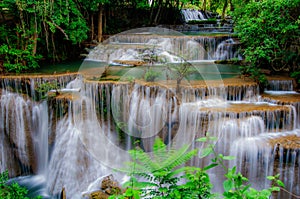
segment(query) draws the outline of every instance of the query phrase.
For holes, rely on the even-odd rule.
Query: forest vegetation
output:
[[[90,1],[78,0],[0,0],[0,72],[19,72],[33,70],[44,62],[58,63],[67,60],[78,59],[84,48],[92,44],[102,41],[110,35],[134,28],[148,26],[155,26],[159,24],[181,24],[180,10],[184,8],[197,9],[217,13],[224,19],[229,15],[234,19],[234,29],[242,43],[243,52],[248,65],[243,68],[243,72],[253,74],[258,81],[263,81],[258,74],[260,68],[266,68],[275,72],[286,71],[296,77],[300,76],[298,70],[299,66],[300,0],[132,0],[128,1],[114,0],[94,0]]]

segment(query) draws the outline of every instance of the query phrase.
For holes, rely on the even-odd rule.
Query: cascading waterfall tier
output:
[[[279,91],[293,91],[294,89],[294,80],[292,79],[288,80],[284,79],[285,80],[277,79],[270,79],[269,81],[268,79],[268,84],[269,84],[267,88],[268,90]]]
[[[48,104],[35,102],[23,94],[11,93],[4,89],[1,93],[1,138],[1,169],[10,168],[11,175],[24,175],[30,173],[42,174],[46,176],[47,185],[49,192],[57,194],[64,186],[69,196],[80,198],[80,193],[85,191],[90,183],[99,177],[110,172],[106,167],[98,166],[105,162],[109,162],[111,152],[105,150],[97,151],[105,145],[101,139],[107,139],[118,149],[120,154],[131,148],[134,141],[137,137],[142,137],[141,145],[146,151],[150,149],[155,136],[161,136],[166,143],[177,143],[178,147],[185,143],[190,143],[192,147],[204,147],[193,141],[198,137],[202,137],[209,133],[220,138],[216,149],[221,153],[230,154],[238,157],[243,156],[245,160],[244,164],[248,165],[247,169],[251,175],[250,179],[254,178],[262,170],[254,169],[255,165],[264,164],[260,167],[266,175],[275,174],[277,168],[282,166],[281,172],[287,172],[284,166],[287,154],[294,154],[295,158],[293,171],[297,171],[298,152],[291,151],[277,155],[281,151],[287,151],[283,144],[280,148],[274,146],[278,141],[269,135],[284,136],[286,131],[295,132],[293,136],[299,138],[299,133],[294,124],[298,110],[293,103],[278,103],[269,99],[269,103],[258,103],[253,101],[258,93],[258,87],[251,83],[238,87],[238,82],[231,84],[225,80],[223,88],[213,84],[206,86],[197,82],[190,82],[190,86],[182,90],[180,95],[176,94],[176,89],[171,84],[163,87],[159,84],[142,82],[109,82],[85,81],[79,76],[73,81],[69,82],[69,76],[64,84],[68,90],[48,100]],[[256,154],[265,154],[263,159],[251,159],[247,153]],[[293,186],[300,183],[295,178],[289,188],[294,194],[299,191]],[[195,158],[191,163],[200,166],[205,163]],[[11,118],[19,118],[17,127]],[[104,134],[99,138],[95,138],[100,135],[97,129],[101,129]],[[265,170],[266,156],[268,161],[269,169]],[[252,143],[249,149],[245,147],[248,141]],[[71,92],[76,88],[80,88],[80,92]],[[261,143],[270,143],[262,148]],[[264,181],[264,186],[268,185],[268,181]],[[42,149],[48,144],[47,150]],[[258,146],[255,151],[252,146]],[[117,158],[120,164],[123,160]],[[242,165],[237,168],[247,168]],[[233,99],[228,102],[224,99]],[[266,100],[267,93],[263,96]],[[289,173],[284,175],[291,177]],[[283,161],[279,160],[282,155]],[[233,100],[244,100],[239,102]]]
[[[224,60],[236,58],[237,59],[242,59],[242,58],[238,50],[239,42],[227,35],[215,37],[205,36],[188,36],[177,33],[172,35],[173,32],[166,35],[160,35],[147,32],[143,32],[138,34],[129,32],[129,33],[119,34],[110,38],[103,43],[103,45],[99,45],[89,52],[88,59],[102,61],[112,62],[120,60],[136,60],[148,62],[151,58],[157,63],[178,62],[182,59],[194,61],[195,60]]]
[[[8,169],[11,176],[21,175],[34,173],[36,174],[45,172],[48,157],[41,153],[48,150],[44,144],[47,143],[48,136],[47,127],[48,122],[47,113],[47,107],[46,103],[36,103],[25,96],[7,91],[2,91],[0,102],[1,113],[0,117],[1,147],[1,164],[0,171],[2,172],[6,169]]]
[[[283,105],[291,105],[295,110],[295,114],[296,122],[293,124],[295,124],[295,128],[299,128],[300,126],[300,94],[292,91],[286,91],[288,92],[282,91],[267,91],[262,95],[262,99],[260,100],[276,104]]]
[[[182,10],[181,11],[181,12],[184,18],[185,22],[193,21],[194,20],[198,21],[199,20],[206,20],[212,16],[208,13],[197,10],[188,9],[184,9]]]
[[[238,157],[225,165],[229,167],[234,166],[248,177],[255,187],[262,188],[269,184],[265,177],[279,172],[289,191],[299,195],[299,152],[298,145],[289,148],[291,140],[299,143],[299,94],[285,97],[267,93],[260,96],[258,84],[248,79],[236,78],[237,72],[228,71],[207,62],[214,59],[230,59],[237,56],[228,46],[234,45],[238,42],[228,36],[215,38],[198,36],[188,36],[164,30],[163,34],[154,34],[142,28],[139,33],[129,31],[125,34],[116,35],[91,51],[78,74],[24,77],[1,77],[0,120],[0,166],[1,172],[8,168],[11,176],[28,175],[38,175],[44,177],[44,185],[52,196],[60,195],[62,188],[67,192],[67,198],[81,198],[91,190],[91,186],[105,175],[113,174],[121,182],[122,174],[112,171],[121,167],[123,163],[129,160],[128,150],[133,148],[135,141],[139,141],[139,146],[147,152],[151,152],[151,147],[157,135],[169,146],[180,147],[186,143],[192,148],[199,148],[199,154],[206,144],[196,142],[197,137],[212,136],[219,138],[215,146],[215,152]],[[216,191],[221,192],[223,173],[215,167],[210,173]],[[40,85],[56,82],[61,88],[55,88],[50,92],[36,92]],[[205,159],[194,158],[189,164],[206,167],[212,156]],[[181,79],[180,69],[190,65],[192,69],[187,76]],[[146,75],[149,71],[158,75],[147,80]],[[196,63],[197,60],[202,60],[207,63]]]
[[[31,76],[27,75],[11,76],[0,76],[0,88],[13,92],[26,94],[34,99],[40,99],[40,95],[37,91],[38,87],[43,84],[47,83],[49,84],[51,83],[57,85],[57,87],[65,87],[67,84],[69,82],[77,77],[77,73],[72,73],[68,74],[50,75],[36,75]]]

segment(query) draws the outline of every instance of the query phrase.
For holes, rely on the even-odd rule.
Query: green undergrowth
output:
[[[235,158],[231,156],[225,156],[221,154],[217,154],[212,143],[217,139],[210,137],[204,137],[197,140],[200,142],[208,143],[207,147],[202,150],[200,154],[200,158],[204,158],[212,154],[214,157],[209,165],[202,168],[190,166],[186,166],[191,159],[199,154],[197,149],[190,150],[188,146],[183,146],[179,149],[170,148],[163,143],[161,139],[156,139],[154,143],[152,153],[147,153],[139,148],[134,149],[129,152],[133,161],[127,163],[124,169],[120,170],[130,176],[130,180],[124,184],[124,192],[120,195],[113,195],[108,198],[113,199],[135,199],[144,198],[167,199],[221,198],[232,199],[266,199],[270,197],[272,193],[280,190],[284,185],[279,179],[279,175],[266,177],[272,182],[270,187],[265,189],[259,190],[253,188],[246,177],[236,170],[236,167],[231,168],[227,168],[225,162]],[[225,170],[225,179],[223,183],[224,193],[212,193],[213,186],[207,171],[218,166]]]
[[[4,171],[6,172],[0,173],[0,198],[3,199],[29,199],[31,198],[27,197],[28,191],[26,188],[21,186],[17,183],[16,182],[8,183],[9,178],[8,175],[8,171]],[[37,197],[33,198],[35,199],[40,199],[43,197],[39,196]]]

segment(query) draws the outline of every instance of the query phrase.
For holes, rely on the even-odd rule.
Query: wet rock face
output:
[[[109,195],[101,191],[96,191],[92,193],[91,193],[89,197],[91,199],[106,199],[110,196]]]
[[[102,182],[101,185],[101,189],[104,190],[105,193],[111,195],[116,194],[121,192],[121,188],[119,186],[118,182],[114,180],[113,176],[112,175],[108,175],[110,176],[105,177]]]
[[[110,195],[119,194],[121,193],[121,189],[119,183],[116,181],[115,181],[113,176],[111,175],[104,177],[104,179],[102,181],[100,186],[100,190],[95,191],[91,193],[90,193],[88,197],[91,199],[107,199]]]
[[[0,101],[1,106],[0,111],[2,114],[0,117],[0,123],[1,127],[0,132],[1,140],[3,146],[2,153],[0,161],[6,161],[8,165],[9,172],[12,177],[18,175],[32,173],[37,171],[36,155],[35,151],[32,137],[34,132],[32,128],[34,122],[32,118],[31,110],[33,105],[31,101],[19,95],[10,93],[6,93],[1,96]]]
[[[276,138],[270,140],[270,143],[271,145],[281,147],[285,149],[300,149],[300,136],[294,135],[287,135],[289,136],[285,136]]]

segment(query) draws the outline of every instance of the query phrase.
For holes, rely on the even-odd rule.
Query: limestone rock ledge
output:
[[[90,193],[84,195],[84,198],[91,199],[106,199],[110,196],[115,194],[119,194],[123,191],[122,190],[119,184],[114,178],[112,175],[110,175],[105,177],[104,177],[100,185],[99,186],[99,190],[94,191]]]

